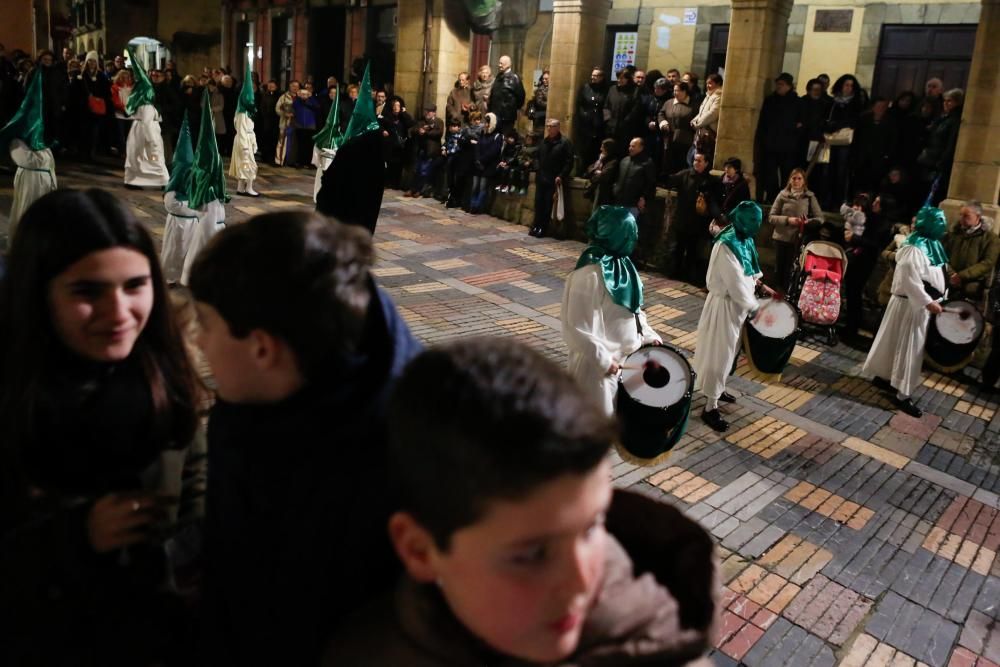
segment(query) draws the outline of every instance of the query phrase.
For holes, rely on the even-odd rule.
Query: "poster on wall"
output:
[[[693,26],[697,25],[698,13],[698,8],[685,8],[683,14],[683,26]]]
[[[615,37],[611,72],[616,74],[627,66],[635,64],[638,41],[638,32],[616,32]]]

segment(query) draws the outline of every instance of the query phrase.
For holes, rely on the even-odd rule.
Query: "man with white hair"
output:
[[[560,120],[551,118],[546,121],[546,132],[537,154],[537,166],[534,223],[529,235],[541,238],[546,235],[557,190],[563,183],[568,181],[574,162],[574,153],[572,143],[561,133]]]
[[[934,108],[933,117],[939,116],[943,109],[943,100],[942,96],[944,92],[944,84],[940,78],[934,77],[927,80],[925,84],[925,93],[924,102],[931,102]]]
[[[493,83],[488,102],[488,110],[497,116],[501,133],[505,135],[514,128],[517,118],[518,110],[524,106],[525,98],[525,90],[519,76],[512,71],[512,62],[510,56],[502,55],[498,62],[499,71]]]

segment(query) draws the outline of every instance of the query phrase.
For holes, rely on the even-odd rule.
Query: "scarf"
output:
[[[604,283],[613,301],[633,313],[637,313],[643,304],[643,286],[637,270],[629,257],[635,246],[638,236],[638,228],[634,215],[625,207],[603,205],[598,208],[587,222],[587,231],[590,244],[581,255],[575,267],[577,269],[593,264],[600,264]]]
[[[848,96],[838,95],[834,97],[834,101],[836,105],[845,106],[850,104],[854,97],[853,93],[852,95]]]
[[[715,238],[714,242],[726,245],[741,264],[745,275],[754,276],[760,273],[759,259],[754,240],[760,228],[762,220],[762,210],[755,202],[745,201],[735,207],[727,216],[730,224]]]
[[[917,214],[914,230],[907,238],[904,244],[914,246],[921,249],[929,259],[931,266],[936,267],[944,265],[948,260],[947,254],[940,240],[945,234],[947,227],[945,216],[941,209],[925,205]]]

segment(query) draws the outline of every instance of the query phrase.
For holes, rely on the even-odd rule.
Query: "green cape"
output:
[[[179,133],[171,167],[171,177],[164,192],[176,192],[177,200],[188,201],[191,188],[191,171],[194,159],[191,137],[187,113],[185,112]]]
[[[370,61],[366,66],[360,87],[358,97],[345,133],[341,143],[345,143],[369,131],[378,131],[380,128],[374,106],[370,81]]]
[[[638,228],[635,218],[627,208],[605,205],[598,208],[587,222],[587,232],[591,243],[581,255],[576,265],[577,269],[593,264],[600,264],[605,285],[613,301],[633,313],[637,313],[643,304],[643,286],[637,270],[629,257],[633,251],[638,237]]]
[[[221,157],[217,147],[213,115],[211,108],[209,89],[205,86],[202,97],[201,122],[197,146],[191,171],[191,182],[189,207],[196,209],[214,200],[226,203],[231,199],[226,192],[226,181]]]
[[[147,104],[155,106],[155,93],[153,85],[148,76],[144,68],[136,56],[133,48],[129,45],[127,48],[132,65],[134,84],[126,104],[126,113],[131,117],[142,106]]]
[[[759,257],[755,244],[755,238],[760,228],[762,220],[762,210],[756,203],[749,201],[743,201],[728,213],[727,218],[730,224],[715,238],[715,243],[721,243],[727,246],[741,264],[745,275],[754,276],[760,273]]]
[[[236,114],[242,112],[252,119],[255,117],[257,111],[252,79],[252,67],[251,65],[253,57],[251,50],[248,56],[245,74],[237,104]]]
[[[925,205],[917,214],[914,230],[907,238],[903,245],[910,245],[920,248],[928,258],[932,266],[937,267],[947,263],[948,259],[947,254],[940,240],[944,237],[947,229],[947,223],[945,215],[941,209]]]
[[[313,137],[316,149],[334,149],[338,148],[344,137],[339,128],[339,90],[328,113],[325,126]]]
[[[44,140],[42,76],[41,71],[36,70],[31,78],[25,97],[18,111],[0,132],[0,148],[7,150],[11,142],[16,139],[20,139],[26,143],[31,150],[37,151],[43,150],[48,147]]]

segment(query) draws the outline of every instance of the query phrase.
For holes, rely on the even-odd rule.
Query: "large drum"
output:
[[[799,335],[799,315],[796,309],[785,300],[768,298],[758,300],[757,316],[745,324],[742,337],[743,349],[753,369],[762,374],[774,376],[775,382],[779,379],[793,352]]]
[[[622,366],[617,397],[617,411],[621,424],[623,449],[628,456],[643,463],[655,463],[679,441],[685,430],[691,405],[695,374],[688,362],[677,349],[667,345],[643,347],[626,358]]]
[[[985,329],[983,317],[972,303],[961,300],[951,300],[941,303],[945,312],[931,317],[927,333],[926,348],[926,356],[933,366],[944,372],[952,372],[966,366],[971,360]]]

